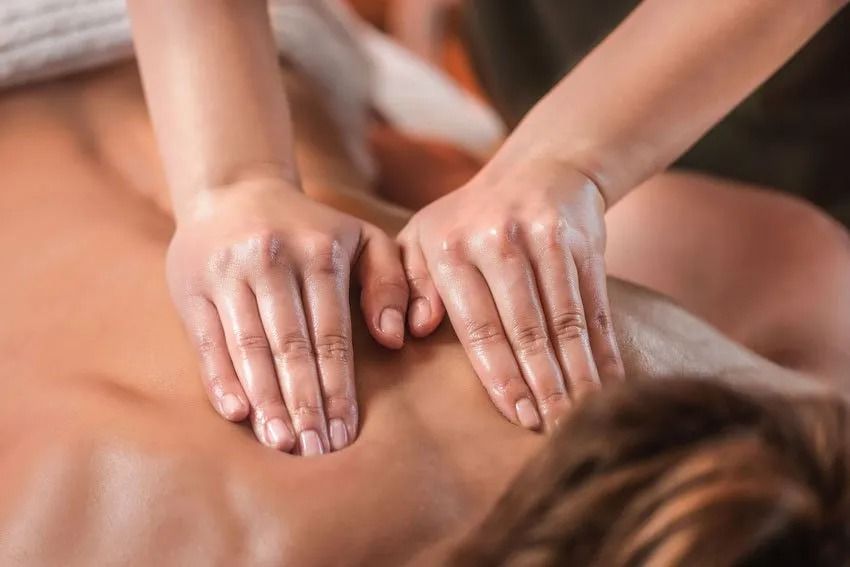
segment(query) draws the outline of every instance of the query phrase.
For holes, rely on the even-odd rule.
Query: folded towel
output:
[[[0,6],[0,87],[13,86],[99,66],[128,58],[133,54],[129,24],[123,0],[5,0]]]
[[[0,89],[58,77],[130,59],[133,55],[131,30],[125,0],[1,0],[0,5]],[[371,169],[364,142],[368,106],[371,95],[371,73],[369,61],[356,38],[354,18],[338,0],[270,0],[269,9],[274,35],[281,57],[290,65],[309,77],[320,93],[335,121],[341,129],[353,158],[363,167]]]
[[[503,136],[503,127],[493,111],[458,88],[450,78],[383,36],[359,19],[342,0],[269,0],[270,19],[280,55],[287,64],[309,77],[341,132],[349,155],[367,175],[375,174],[366,139],[369,109],[373,106],[400,129],[414,135],[442,138],[481,156],[487,155]],[[129,59],[133,56],[132,38],[125,0],[0,0],[0,89],[51,79]]]

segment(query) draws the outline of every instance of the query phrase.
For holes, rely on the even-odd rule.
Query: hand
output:
[[[411,296],[408,318],[412,334],[422,337],[434,331],[447,311],[454,328],[496,407],[511,421],[532,429],[553,426],[575,399],[599,387],[601,381],[620,379],[624,371],[611,323],[604,263],[605,233],[603,200],[594,183],[573,169],[538,161],[528,162],[492,180],[486,169],[468,184],[419,211],[399,235]]]
[[[348,280],[353,269],[362,286],[361,304],[371,333],[378,342],[391,349],[402,348],[404,333],[404,313],[409,296],[397,245],[378,228],[314,202],[282,181],[262,181],[203,192],[193,212],[181,219],[168,252],[167,273],[172,297],[199,354],[207,393],[218,412],[228,420],[240,421],[249,416],[256,436],[262,443],[282,451],[313,455],[341,449],[352,442],[357,434],[358,418],[354,381]]]

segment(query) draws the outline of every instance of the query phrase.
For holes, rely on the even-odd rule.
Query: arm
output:
[[[289,113],[264,0],[128,0],[145,88],[172,195],[177,227],[168,252],[167,273],[172,297],[198,353],[208,396],[221,415],[233,421],[251,420],[257,438],[271,448],[308,455],[342,449],[355,439],[359,425],[353,371],[350,311],[348,303],[350,277],[361,281],[361,303],[370,330],[378,342],[391,349],[402,346],[407,289],[396,245],[378,228],[306,198],[301,192],[294,157]]]
[[[553,159],[581,170],[599,186],[609,207],[636,185],[666,168],[734,107],[781,66],[836,13],[847,4],[847,0],[747,0],[716,2],[697,0],[646,0],[605,40],[527,115],[494,162],[493,175],[532,155]]]
[[[613,33],[532,110],[483,170],[463,187],[420,210],[400,235],[413,303],[430,306],[409,316],[413,334],[428,334],[446,312],[496,406],[512,421],[533,427],[541,422],[550,427],[576,397],[623,377],[623,365],[614,332],[606,285],[604,211],[640,182],[667,167],[719,119],[783,63],[843,6],[847,0],[730,0],[716,3],[702,0],[645,0]]]
[[[178,222],[196,203],[204,189],[229,186],[238,181],[270,177],[291,180],[291,190],[297,190],[297,175],[288,107],[281,79],[265,1],[261,0],[128,0],[133,25],[137,54],[143,77],[148,102],[167,173]]]

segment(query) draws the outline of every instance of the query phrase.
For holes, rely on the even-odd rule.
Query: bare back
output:
[[[259,445],[248,429],[223,422],[207,404],[196,369],[196,362],[167,296],[163,260],[173,226],[162,196],[162,182],[135,72],[132,67],[14,92],[0,97],[0,256],[4,277],[0,282],[0,376],[5,394],[0,400],[0,563],[7,565],[143,564],[396,565],[475,524],[544,439],[509,424],[494,410],[447,326],[426,341],[413,341],[400,353],[386,352],[372,342],[358,320],[354,330],[358,396],[363,415],[360,439],[346,450],[316,459],[287,456]],[[755,369],[767,364],[666,302],[614,281],[611,291],[630,375],[674,374],[687,370],[712,374],[724,365]],[[306,180],[324,200],[393,229],[403,213],[374,201],[328,190],[329,179],[345,178],[333,156],[326,159],[308,146]],[[675,321],[685,338],[664,336],[655,320]]]

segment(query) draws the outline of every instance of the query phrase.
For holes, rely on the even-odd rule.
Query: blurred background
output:
[[[348,0],[361,16],[379,29],[393,36],[408,48],[445,70],[468,91],[484,98],[484,92],[479,83],[467,48],[469,43],[463,18],[462,7],[463,0]]]
[[[514,126],[527,110],[639,4],[637,0],[347,0],[365,19],[452,76],[464,89],[494,107],[508,126]],[[850,170],[846,166],[850,152],[850,10],[844,10],[777,74],[716,127],[675,165],[683,168],[701,171],[772,187],[808,198],[850,227]]]

